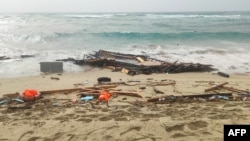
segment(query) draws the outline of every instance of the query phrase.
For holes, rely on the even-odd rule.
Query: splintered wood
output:
[[[129,75],[147,74],[158,73],[170,73],[191,72],[207,72],[215,70],[212,66],[213,65],[196,63],[197,64],[191,63],[184,63],[176,61],[172,62],[169,62],[160,60],[143,55],[125,54],[116,52],[112,52],[103,50],[99,50],[94,54],[90,54],[86,55],[85,53],[83,60],[74,60],[74,63],[78,65],[88,65],[107,68],[111,68],[113,70],[118,70],[115,68],[119,68],[120,71]],[[64,58],[60,60],[64,61]]]
[[[223,89],[226,90],[233,92],[244,94],[249,94],[249,91],[245,90],[236,89],[236,88],[224,86],[228,84],[228,82],[225,82],[217,85],[215,85],[209,88],[205,89],[205,92],[214,91]]]

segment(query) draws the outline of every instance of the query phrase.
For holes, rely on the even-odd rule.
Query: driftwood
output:
[[[165,93],[159,90],[155,87],[153,87],[154,92],[157,94],[163,94]]]
[[[96,54],[92,56],[100,57],[109,58],[124,59],[132,59],[136,60],[137,57],[140,57],[140,59],[147,60],[145,59],[149,57],[148,56],[142,55],[140,55],[126,54],[113,52],[102,50],[98,50],[100,51],[96,52]]]
[[[194,95],[190,95],[174,96],[173,95],[161,97],[151,98],[146,101],[151,102],[165,102],[163,101],[167,102],[165,101],[169,102],[173,102],[177,100],[186,100],[188,97],[188,99],[192,99],[197,98],[195,99],[201,98],[205,99],[209,98],[213,96],[221,96],[232,97],[232,93],[219,93],[215,94],[204,94]]]
[[[223,72],[218,72],[218,75],[225,77],[229,77],[229,75]]]
[[[97,88],[102,89],[116,88],[118,86],[116,85],[98,85],[100,86],[91,87],[95,89]]]
[[[11,98],[15,98],[19,96],[19,93],[12,93],[10,94],[3,94],[4,97]]]
[[[242,90],[236,89],[232,87],[221,86],[223,87],[220,88],[225,89],[233,92],[246,93],[244,94],[249,94],[249,91]]]
[[[149,82],[145,85],[150,86],[162,86],[171,85],[175,85],[176,83],[177,82],[170,80],[172,81],[168,81],[154,82]]]
[[[119,85],[123,84],[124,85],[128,85],[124,82],[100,82],[97,84],[95,84],[95,86],[106,85]]]
[[[224,83],[213,86],[207,89],[205,89],[205,92],[211,91],[219,88],[227,84],[228,84],[228,82],[224,82]]]
[[[205,92],[218,90],[219,89],[224,89],[229,91],[234,92],[240,93],[249,94],[249,91],[244,90],[240,90],[232,87],[226,87],[225,85],[229,83],[227,82],[217,85],[214,86],[207,89],[205,89]]]
[[[107,67],[107,66],[113,70],[117,70],[114,68],[118,68],[129,75],[145,74],[158,73],[171,73],[190,72],[204,72],[216,70],[212,67],[212,65],[199,64],[199,63],[195,64],[191,63],[176,63],[179,61],[172,62],[168,62],[148,57],[148,56],[141,55],[125,54],[107,51],[101,50],[100,50],[94,54],[86,55],[83,56],[85,57],[81,60],[75,60],[75,64],[82,65],[88,65],[100,67]],[[142,64],[138,64],[138,61],[142,63]],[[65,61],[69,61],[66,58]],[[125,60],[129,60],[130,61],[125,61]],[[65,60],[60,59],[63,61]],[[143,65],[144,62],[145,65]],[[131,62],[134,61],[133,63]]]

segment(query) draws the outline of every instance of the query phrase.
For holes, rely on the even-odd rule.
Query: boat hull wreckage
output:
[[[75,64],[80,65],[87,65],[99,67],[109,68],[113,70],[114,71],[120,71],[129,75],[145,74],[160,73],[171,73],[192,72],[208,72],[216,70],[217,69],[212,68],[212,65],[203,64],[197,63],[182,63],[177,61],[171,62],[164,61],[153,58],[151,58],[148,56],[144,55],[140,55],[126,54],[107,51],[103,50],[100,50],[94,54],[85,54],[82,60],[76,60],[72,58],[56,60],[59,61],[73,61]]]

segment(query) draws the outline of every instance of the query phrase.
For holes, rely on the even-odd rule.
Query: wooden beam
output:
[[[205,89],[205,92],[211,91],[223,86],[227,84],[228,84],[228,82],[224,82],[224,83],[217,85],[211,87],[207,89]]]

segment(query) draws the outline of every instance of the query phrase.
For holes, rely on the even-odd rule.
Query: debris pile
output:
[[[59,61],[74,61],[75,64],[82,65],[89,65],[99,67],[104,67],[112,69],[114,71],[120,71],[129,75],[145,74],[160,73],[171,73],[192,72],[207,72],[215,70],[211,65],[202,64],[198,63],[194,64],[195,63],[181,63],[177,61],[173,62],[168,62],[152,58],[148,57],[150,56],[140,55],[126,54],[107,51],[103,50],[100,50],[94,54],[89,54],[84,56],[82,60],[75,60],[71,58],[56,60]]]
[[[97,79],[98,83],[91,86],[86,87],[84,83],[81,87],[80,84],[74,85],[77,88],[68,89],[64,89],[43,91],[39,91],[32,89],[25,89],[23,93],[4,94],[2,98],[0,98],[0,108],[5,107],[11,111],[19,109],[31,109],[42,105],[40,104],[54,107],[57,106],[66,107],[70,107],[76,105],[83,105],[89,103],[93,108],[100,103],[106,103],[109,108],[109,101],[115,99],[120,96],[126,96],[121,100],[127,100],[127,96],[135,98],[135,101],[127,101],[127,103],[132,104],[136,106],[141,106],[149,104],[187,103],[200,102],[208,102],[231,101],[244,101],[249,100],[250,94],[249,90],[242,90],[231,87],[226,86],[228,82],[218,84],[214,84],[210,87],[205,89],[205,93],[201,94],[183,95],[167,93],[162,89],[158,89],[161,87],[171,86],[174,88],[173,92],[176,93],[175,86],[177,83],[175,80],[165,79],[159,81],[152,78],[148,78],[145,82],[138,80],[133,80],[112,82],[110,77],[100,77]],[[144,95],[142,90],[148,88],[153,90],[152,96],[148,96]],[[131,87],[134,86],[135,90],[131,89],[123,90],[117,88],[121,86]],[[54,98],[55,94],[61,96],[58,98]],[[50,105],[46,104],[46,101],[51,101]],[[156,94],[161,96],[159,97],[154,95]]]
[[[240,96],[248,96],[248,97],[250,96],[250,92],[247,90],[242,90],[231,87],[226,86],[224,86],[228,84],[228,82],[225,82],[220,84],[214,85],[212,87],[205,89],[205,92],[207,92],[211,91],[216,92],[224,90],[228,91],[233,92]]]

